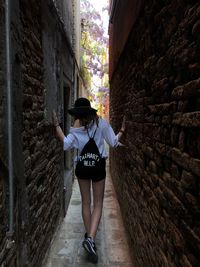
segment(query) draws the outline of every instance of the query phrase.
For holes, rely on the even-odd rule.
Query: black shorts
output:
[[[101,172],[101,174],[96,173],[96,174],[91,177],[87,176],[80,176],[82,175],[77,176],[78,179],[85,180],[92,180],[93,182],[97,182],[105,179],[106,177],[106,160],[105,158],[101,159],[103,160],[103,164]]]

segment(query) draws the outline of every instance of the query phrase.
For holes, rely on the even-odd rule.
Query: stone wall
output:
[[[61,148],[53,137],[52,128],[46,125],[45,116],[44,72],[43,59],[41,22],[42,15],[42,11],[40,2],[30,8],[30,3],[25,4],[24,2],[21,10],[22,34],[22,72],[23,96],[23,128],[22,135],[23,141],[24,169],[24,175],[25,181],[23,183],[26,195],[26,199],[22,200],[22,204],[26,200],[27,208],[27,215],[26,234],[22,243],[27,251],[27,258],[30,266],[39,266],[50,243],[51,238],[54,231],[60,215],[62,204],[62,163],[62,152]]]
[[[0,62],[4,63],[4,64],[0,64],[0,89],[1,87],[0,94],[0,149],[1,159],[3,156],[3,134],[4,123],[3,116],[4,111],[3,108],[3,103],[5,100],[5,89],[4,91],[5,82],[4,78],[5,76],[5,44],[4,39],[5,41],[5,34],[4,36],[5,29],[4,24],[5,26],[4,10],[3,1],[1,0],[0,3],[0,30],[1,34],[0,45]]]
[[[11,16],[12,28],[12,38],[11,42],[12,50],[12,69],[13,147],[14,169],[14,234],[13,239],[16,243],[9,248],[6,235],[8,224],[9,213],[8,198],[8,178],[7,155],[6,149],[2,150],[0,161],[0,242],[0,266],[5,267],[30,267],[41,266],[51,242],[54,233],[60,221],[63,217],[63,210],[64,164],[63,151],[60,143],[55,137],[55,133],[51,123],[52,106],[63,111],[63,76],[67,77],[69,83],[73,84],[73,59],[72,50],[66,40],[66,36],[58,15],[53,7],[53,2],[36,1],[13,0]],[[0,94],[0,142],[7,144],[7,133],[3,131],[3,123],[6,127],[6,114],[1,111],[6,109],[5,90]],[[5,80],[2,75],[3,64],[0,60],[0,85],[5,88]],[[2,52],[5,45],[4,40],[0,44],[0,59],[4,58]],[[0,16],[0,29],[5,27],[2,15]],[[50,38],[48,45],[44,41],[44,34]],[[0,0],[0,15],[3,14],[3,4]],[[51,82],[55,87],[47,87]],[[53,54],[49,48],[53,46]],[[51,100],[49,95],[54,96]],[[48,73],[44,71],[48,68]]]
[[[111,151],[111,171],[123,214],[124,220],[130,239],[130,244],[135,266],[140,267],[144,266],[155,267],[198,267],[200,260],[200,230],[199,226],[200,210],[200,92],[200,8],[199,1],[145,1],[145,6],[131,32],[127,43],[111,81],[111,121],[115,130],[119,130],[122,117],[124,113],[127,119],[124,140],[127,147]]]

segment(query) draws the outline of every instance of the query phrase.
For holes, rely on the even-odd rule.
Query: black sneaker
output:
[[[89,238],[88,237],[87,231],[84,236],[85,239]]]
[[[96,247],[94,241],[89,237],[87,237],[83,242],[82,244],[85,250],[88,252],[89,260],[95,263],[97,263],[98,259],[98,256],[96,251]]]

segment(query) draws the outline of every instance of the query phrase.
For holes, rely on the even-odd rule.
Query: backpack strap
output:
[[[89,132],[87,127],[87,133],[90,140],[92,138],[93,140],[97,130],[97,126],[94,132],[93,136],[91,136],[90,137]]]
[[[97,126],[96,128],[92,138],[94,138],[95,135],[97,130]]]

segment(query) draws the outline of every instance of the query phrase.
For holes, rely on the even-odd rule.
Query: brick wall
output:
[[[145,7],[131,32],[127,43],[111,81],[111,122],[117,131],[120,127],[120,123],[124,113],[127,119],[127,128],[124,140],[127,146],[111,152],[111,171],[123,214],[124,220],[130,239],[130,244],[135,266],[169,267],[198,267],[200,260],[200,234],[199,229],[200,207],[200,94],[200,8],[199,1],[145,1]]]
[[[12,63],[13,131],[14,186],[14,236],[15,244],[8,249],[7,245],[8,215],[9,210],[8,203],[8,181],[7,150],[1,146],[0,163],[0,257],[0,266],[4,267],[25,266],[32,267],[41,266],[55,231],[60,221],[63,217],[63,211],[64,163],[62,146],[55,137],[51,123],[51,112],[53,108],[63,110],[63,92],[61,87],[64,75],[72,85],[73,61],[72,54],[63,29],[56,11],[53,7],[53,2],[36,1],[13,0],[11,12],[12,30],[12,48],[11,59]],[[7,145],[7,133],[2,131],[6,125],[6,104],[5,81],[3,73],[5,65],[0,60],[0,85],[4,90],[0,90],[0,143]],[[3,2],[0,0],[0,30],[5,27],[3,17]],[[3,53],[5,45],[5,39],[1,38],[0,43],[0,59],[3,59]],[[44,36],[48,36],[49,43],[44,42]],[[53,87],[47,87],[52,83]]]
[[[27,247],[27,253],[28,261],[30,266],[39,266],[50,243],[51,238],[57,224],[60,215],[62,204],[62,158],[62,151],[56,140],[52,138],[52,129],[46,125],[44,114],[45,107],[44,82],[43,51],[42,48],[41,13],[42,11],[40,1],[37,5],[33,4],[30,9],[30,3],[21,5],[22,41],[22,64],[23,104],[23,133],[22,131],[23,145],[24,165],[25,191],[27,195],[27,199],[22,200],[22,202],[27,201],[27,213],[26,236],[24,236],[23,245]]]
[[[125,0],[121,1],[115,0],[111,0],[112,4],[110,14],[109,37],[109,76],[111,77],[116,66],[120,56],[128,39],[129,33],[135,22],[138,16],[143,5],[144,0]],[[126,17],[126,19],[123,18]]]
[[[3,116],[3,104],[2,104],[5,98],[4,99],[5,90],[3,90],[3,87],[5,83],[4,79],[5,75],[5,64],[0,64],[0,89],[1,87],[0,94],[0,133],[0,154],[3,155]],[[5,53],[4,34],[4,20],[5,22],[4,16],[4,12],[3,1],[1,0],[0,3],[0,30],[2,38],[0,40],[0,58],[1,62],[5,62]]]

